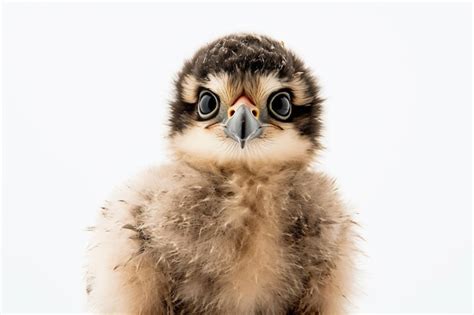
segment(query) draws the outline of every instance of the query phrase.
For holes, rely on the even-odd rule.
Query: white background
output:
[[[171,97],[171,82],[183,61],[205,42],[227,33],[238,31],[262,32],[284,41],[305,60],[319,78],[325,98],[325,150],[318,166],[337,178],[344,196],[357,211],[364,242],[360,245],[367,256],[360,259],[358,297],[354,299],[354,312],[470,312],[471,308],[471,32],[471,9],[469,4],[237,4],[233,5],[209,4],[24,4],[6,4],[3,14],[3,111],[4,155],[2,248],[4,312],[68,312],[85,311],[83,275],[84,253],[88,237],[85,227],[93,223],[98,209],[112,187],[146,166],[165,160],[167,102]]]

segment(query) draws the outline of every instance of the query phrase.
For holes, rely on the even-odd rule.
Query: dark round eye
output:
[[[270,98],[268,105],[269,110],[273,117],[279,120],[286,120],[291,116],[292,106],[290,102],[290,96],[288,93],[284,92],[279,92]]]
[[[203,119],[209,119],[213,117],[217,114],[219,106],[219,102],[217,98],[212,92],[208,91],[202,91],[200,94],[198,105],[198,110],[199,116]]]

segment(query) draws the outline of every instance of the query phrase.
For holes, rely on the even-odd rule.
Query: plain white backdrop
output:
[[[346,200],[356,209],[364,242],[360,245],[366,256],[360,257],[358,291],[353,311],[367,313],[402,312],[471,312],[472,241],[471,236],[471,4],[250,4],[191,4],[113,3],[51,4],[8,3],[3,11],[3,127],[4,155],[2,248],[4,312],[86,312],[83,276],[84,252],[88,237],[85,227],[93,224],[100,205],[113,187],[146,166],[166,160],[166,122],[173,77],[185,59],[204,43],[226,33],[240,31],[261,32],[283,41],[306,61],[319,79],[325,99],[325,149],[317,167],[336,177]]]

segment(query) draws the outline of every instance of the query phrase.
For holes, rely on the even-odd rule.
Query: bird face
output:
[[[188,160],[208,161],[217,165],[231,163],[269,164],[298,162],[305,163],[309,161],[319,146],[321,100],[318,96],[318,88],[314,78],[300,60],[281,43],[267,37],[247,34],[236,34],[221,38],[200,49],[191,60],[186,62],[176,82],[176,94],[171,106],[171,146],[178,155]]]

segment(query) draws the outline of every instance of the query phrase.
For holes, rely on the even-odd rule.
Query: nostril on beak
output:
[[[251,111],[253,115],[257,118],[258,118],[259,114],[259,113],[258,109],[254,108],[256,109],[252,109],[252,111]]]
[[[259,116],[259,109],[253,106],[254,108],[247,107],[251,110],[250,111],[255,118],[258,118]],[[230,107],[232,108],[229,108],[227,113],[229,118],[233,117],[236,112],[236,111],[235,107]],[[242,104],[241,106],[247,106],[243,104]],[[240,109],[240,106],[239,107]]]

